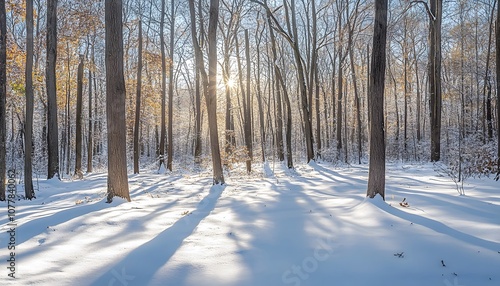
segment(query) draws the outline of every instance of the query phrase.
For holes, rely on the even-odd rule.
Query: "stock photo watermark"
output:
[[[113,278],[111,278],[108,284],[108,286],[128,286],[130,282],[134,280],[136,276],[128,275],[126,271],[125,267],[122,267],[121,272],[119,272],[114,269],[111,272]]]
[[[319,267],[320,262],[326,261],[330,258],[333,253],[333,248],[334,242],[332,238],[326,238],[320,240],[318,244],[314,249],[312,255],[305,257],[299,265],[294,264],[282,274],[282,282],[285,284],[290,284],[296,286],[300,286],[302,282],[308,279],[312,273],[314,273]]]
[[[7,248],[9,253],[7,261],[8,277],[12,278],[16,278],[16,250],[16,233],[17,223],[15,218],[16,214],[15,204],[16,200],[17,192],[16,175],[15,170],[8,170],[7,175],[8,180],[7,191],[7,208],[8,222],[7,227],[10,229],[7,231],[8,235],[8,243]]]

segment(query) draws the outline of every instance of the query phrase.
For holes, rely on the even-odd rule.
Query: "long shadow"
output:
[[[405,212],[396,208],[390,206],[384,202],[374,203],[377,207],[386,212],[390,214],[413,223],[421,225],[434,231],[455,238],[464,242],[488,249],[494,251],[498,251],[500,248],[500,243],[494,242],[476,237],[466,233],[461,232],[446,225],[438,221],[421,216]]]
[[[106,203],[104,198],[102,200],[88,204],[72,205],[46,216],[31,220],[21,224],[17,227],[19,231],[17,237],[16,244],[21,244],[34,237],[46,231],[50,227],[62,224],[76,218],[84,216],[90,213],[97,212],[110,207],[115,207],[122,203],[112,203],[112,206]],[[131,191],[131,196],[137,197],[145,193],[158,188],[158,186],[151,186],[148,188],[142,188],[140,187]],[[22,219],[31,219],[23,216],[18,217]],[[170,183],[181,178],[180,177],[168,182]]]
[[[150,284],[155,273],[164,266],[175,253],[182,244],[185,239],[190,236],[202,220],[207,217],[214,208],[225,187],[218,185],[211,187],[208,195],[199,202],[195,211],[190,214],[183,217],[152,239],[135,249],[119,262],[109,267],[107,271],[91,283],[91,285],[105,285],[118,284],[122,282],[133,284],[133,280],[137,279],[146,285]],[[118,281],[119,277],[126,281]]]

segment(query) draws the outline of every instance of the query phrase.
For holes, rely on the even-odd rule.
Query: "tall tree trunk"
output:
[[[421,97],[420,82],[418,66],[418,62],[416,45],[414,37],[412,37],[412,41],[413,51],[415,66],[416,88],[416,132],[417,140],[419,143],[422,137],[421,134],[421,101],[422,101]]]
[[[304,125],[304,134],[306,143],[307,157],[307,162],[314,159],[313,137],[312,128],[312,124],[310,118],[310,103],[308,102],[308,98],[305,78],[301,55],[300,54],[299,42],[298,37],[298,31],[296,17],[296,8],[295,1],[291,0],[291,21],[293,33],[293,37],[292,46],[297,69],[299,90],[300,90],[300,107],[303,115]]]
[[[93,105],[92,107],[93,93],[93,75],[92,70],[95,65],[95,34],[94,36],[94,40],[92,44],[91,51],[91,61],[89,65],[88,72],[89,88],[88,111],[88,115],[89,119],[88,124],[87,160],[87,173],[93,173],[93,148],[94,144],[93,139],[94,134],[93,131],[94,125],[94,120],[92,111]],[[90,45],[90,40],[89,43]]]
[[[343,85],[343,67],[342,67],[345,56],[343,54],[342,49],[342,45],[339,49],[339,55],[338,78],[338,90],[337,103],[336,101],[337,107],[336,129],[337,149],[339,152],[339,157],[340,155],[340,151],[342,148],[342,115],[343,117],[342,110]]]
[[[165,0],[161,0],[160,33],[160,42],[162,79],[161,82],[161,112],[160,135],[159,160],[159,169],[165,168],[165,150],[166,128],[166,72],[167,74],[166,66],[165,43],[164,36],[165,14]]]
[[[484,83],[483,90],[483,98],[485,102],[486,123],[488,138],[490,141],[493,137],[492,119],[491,96],[491,78],[489,69],[490,61],[491,49],[492,37],[494,21],[494,14],[496,3],[498,1],[494,1],[494,3],[491,12],[489,27],[488,45],[487,50],[486,63]]]
[[[105,28],[106,32],[105,51],[106,77],[106,111],[108,135],[108,175],[107,198],[108,203],[112,202],[113,197],[117,196],[130,201],[127,173],[126,134],[126,124],[125,119],[126,109],[125,104],[126,92],[125,88],[123,59],[122,4],[122,0],[105,0]]]
[[[6,52],[7,48],[6,46],[7,32],[6,15],[5,0],[0,0],[0,182],[5,182],[6,180],[6,111]],[[5,201],[6,197],[5,183],[0,183],[0,201]]]
[[[48,109],[47,119],[48,119],[47,141],[48,145],[48,166],[47,178],[50,179],[54,177],[59,178],[59,153],[58,146],[59,142],[58,137],[57,109],[56,84],[56,69],[57,47],[57,4],[58,0],[47,0],[47,24],[46,41],[47,54],[46,77],[46,88],[48,99],[47,103]]]
[[[217,34],[217,26],[219,10],[219,0],[210,0],[208,36],[208,70],[208,92],[206,95],[206,100],[208,117],[210,134],[210,140],[212,156],[213,172],[213,184],[224,184],[224,180],[222,168],[218,133],[217,112]]]
[[[174,87],[173,83],[174,81],[173,66],[174,43],[175,21],[174,0],[171,0],[171,6],[170,25],[171,23],[170,32],[170,47],[169,55],[171,60],[169,67],[169,74],[168,97],[168,135],[167,158],[167,169],[172,172],[173,150],[173,91]]]
[[[217,26],[219,7],[219,0],[210,0],[208,39],[208,66],[209,70],[208,75],[205,69],[203,54],[196,35],[196,24],[194,6],[194,0],[189,0],[189,6],[191,22],[191,28],[193,44],[195,52],[195,59],[198,71],[201,73],[203,88],[206,101],[209,125],[209,132],[211,148],[213,169],[213,184],[224,184],[224,179],[222,167],[218,134],[217,115],[217,104],[216,92],[217,84],[216,80],[217,70]]]
[[[75,157],[76,155],[75,162],[75,175],[79,178],[83,178],[82,167],[82,116],[83,94],[83,78],[84,60],[84,56],[80,54],[80,62],[78,66],[77,77],[77,94],[76,117],[76,133],[75,144],[76,148]]]
[[[500,9],[497,9],[496,35],[496,77],[497,85],[496,83],[497,89],[497,105],[496,103],[497,111],[497,142],[498,146],[497,149],[498,165],[500,170],[500,167]]]
[[[276,136],[277,156],[279,161],[284,161],[284,151],[283,128],[283,120],[282,103],[280,87],[280,83],[276,82],[278,80],[280,72],[277,64],[278,60],[276,45],[276,40],[273,28],[272,27],[272,20],[271,22],[272,15],[270,10],[266,8],[266,13],[268,25],[269,36],[271,43],[272,56],[274,71],[275,78],[276,80],[272,83],[275,89],[276,119]]]
[[[252,135],[253,131],[252,124],[252,115],[251,108],[252,104],[251,99],[250,81],[251,67],[249,40],[249,36],[248,29],[245,29],[245,46],[246,68],[246,99],[245,98],[242,100],[246,101],[245,120],[245,130],[248,132],[245,132],[245,138],[248,156],[246,163],[247,167],[247,172],[251,173],[251,167],[253,159],[253,144]]]
[[[134,152],[133,150],[134,156],[134,174],[139,174],[139,157],[140,153],[139,148],[139,136],[141,105],[142,80],[142,70],[143,66],[142,57],[142,44],[143,40],[142,31],[142,22],[143,21],[139,20],[138,27],[139,31],[138,40],[138,59],[137,74],[136,97],[135,119],[134,126]]]
[[[442,101],[441,84],[441,34],[442,12],[442,0],[430,0],[430,10],[431,14],[430,21],[430,29],[429,68],[429,72],[430,106],[431,143],[431,161],[435,162],[440,160],[441,120]]]
[[[33,133],[33,120],[34,104],[33,81],[32,77],[33,73],[33,53],[34,48],[33,35],[33,0],[26,0],[26,47],[27,51],[26,56],[25,82],[26,96],[26,105],[25,128],[25,157],[24,166],[25,176],[24,180],[25,184],[25,197],[30,200],[35,198],[35,194],[32,179],[32,169],[33,139],[32,141]]]
[[[260,56],[260,46],[261,38],[256,34],[256,48],[257,56],[256,69],[254,69],[255,78],[257,91],[257,96],[258,106],[260,131],[261,143],[262,157],[262,161],[265,162],[265,145],[266,141],[265,130],[265,124],[264,111],[262,95],[261,87],[260,82],[260,76],[259,74],[261,69]],[[260,35],[262,38],[263,30]],[[258,27],[256,33],[258,33],[259,33]]]
[[[384,88],[385,76],[386,54],[387,14],[388,5],[387,0],[375,0],[375,16],[373,40],[372,61],[369,87],[371,96],[370,107],[371,111],[368,115],[371,117],[370,124],[371,125],[370,132],[370,153],[369,174],[367,192],[367,197],[374,198],[378,193],[385,201],[385,150],[384,117]]]

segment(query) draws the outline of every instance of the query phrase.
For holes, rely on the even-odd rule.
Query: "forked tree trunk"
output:
[[[206,101],[209,125],[209,132],[211,148],[213,169],[213,184],[224,184],[224,179],[222,167],[218,134],[217,121],[216,91],[217,85],[216,79],[217,71],[217,40],[216,36],[219,6],[219,0],[210,0],[208,38],[209,52],[208,57],[209,61],[208,65],[209,69],[209,73],[206,72],[204,62],[203,54],[196,35],[196,25],[194,5],[194,0],[189,0],[189,6],[191,22],[191,29],[194,51],[195,49],[195,60],[198,72],[200,72]]]
[[[125,89],[123,57],[122,6],[122,0],[105,0],[105,28],[106,32],[105,51],[106,77],[106,111],[108,135],[108,175],[107,198],[108,203],[112,202],[113,197],[117,196],[130,201],[127,173],[126,135],[125,108]]]
[[[367,192],[367,197],[374,198],[378,193],[385,201],[385,150],[384,117],[384,88],[385,76],[386,54],[387,14],[387,0],[375,0],[375,18],[373,39],[372,60],[369,89],[371,98],[370,103],[371,112],[368,114],[371,118],[370,123],[370,153],[369,174]]]

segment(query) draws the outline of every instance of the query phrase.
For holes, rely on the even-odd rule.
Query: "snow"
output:
[[[0,271],[0,285],[500,285],[500,183],[486,178],[465,181],[465,196],[460,196],[451,178],[438,175],[431,164],[388,164],[387,169],[386,202],[380,196],[370,199],[365,197],[368,172],[367,165],[335,167],[327,164],[312,163],[290,170],[278,163],[266,163],[259,166],[255,163],[253,175],[236,174],[226,178],[226,185],[211,186],[211,176],[206,174],[174,173],[160,174],[156,171],[129,176],[132,203],[115,197],[112,204],[105,204],[106,174],[88,174],[81,180],[70,181],[42,180],[34,201],[16,201],[16,280],[8,278],[6,265],[9,258],[7,203],[1,203],[5,214],[0,217],[0,261],[4,261]],[[399,205],[405,197],[409,207]]]

